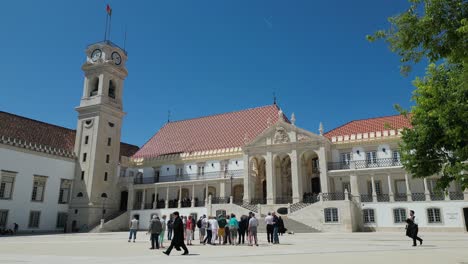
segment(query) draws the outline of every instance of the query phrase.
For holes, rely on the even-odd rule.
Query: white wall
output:
[[[10,149],[0,147],[0,170],[5,170],[17,172],[15,179],[12,200],[0,200],[0,210],[9,210],[7,222],[8,227],[12,228],[13,223],[16,222],[19,226],[19,231],[56,231],[57,212],[61,212],[68,213],[69,204],[58,204],[61,179],[74,179],[75,161],[68,159],[61,159],[36,155]],[[43,202],[31,202],[34,175],[47,176]],[[36,211],[41,211],[39,228],[28,229],[29,215],[31,210]]]

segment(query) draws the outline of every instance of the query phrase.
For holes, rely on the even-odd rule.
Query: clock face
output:
[[[120,65],[121,63],[121,57],[119,53],[115,52],[113,52],[111,56],[112,58],[112,59],[116,65]]]
[[[101,59],[102,51],[100,49],[96,49],[92,52],[91,56],[91,60],[94,62],[96,62],[100,57]]]

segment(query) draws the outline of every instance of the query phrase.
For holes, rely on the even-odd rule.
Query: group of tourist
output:
[[[185,244],[192,245],[195,238],[195,231],[198,227],[200,244],[219,245],[241,245],[247,242],[249,246],[258,245],[258,239],[257,232],[260,221],[256,218],[255,213],[251,212],[247,215],[243,215],[238,219],[234,213],[225,217],[222,213],[216,217],[203,215],[196,221],[192,215],[188,216],[180,216],[178,211],[170,215],[168,220],[165,214],[160,218],[156,215],[152,216],[147,234],[150,234],[151,245],[150,249],[155,249],[164,248],[164,238],[167,229],[167,239],[171,241],[171,245],[164,253],[168,255],[174,247],[178,250],[184,249],[184,254],[188,254],[188,250]],[[283,234],[286,230],[282,219],[274,213],[268,213],[265,219],[268,243],[279,244],[279,238],[278,234]],[[130,230],[128,242],[135,242],[137,231],[139,227],[138,219],[134,216],[129,225]]]

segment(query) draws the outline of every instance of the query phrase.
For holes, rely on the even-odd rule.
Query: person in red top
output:
[[[192,220],[192,216],[189,216],[187,221],[186,222],[186,235],[187,245],[192,245],[193,231],[193,225],[194,225]]]

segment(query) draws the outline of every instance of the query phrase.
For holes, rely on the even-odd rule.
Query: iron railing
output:
[[[212,197],[211,202],[213,204],[228,204],[230,201],[230,197]]]
[[[176,199],[174,200],[169,200],[168,205],[169,208],[178,208],[178,200]]]
[[[464,196],[463,192],[450,192],[449,194],[450,200],[464,200]]]
[[[163,200],[159,200],[157,203],[157,207],[158,209],[161,208],[165,208],[165,201]]]
[[[426,200],[425,193],[412,193],[412,200],[415,201],[424,201]]]
[[[304,195],[303,199],[303,203],[310,203],[310,204],[318,202],[320,199],[319,200],[319,195],[315,194],[306,194],[308,195]]]
[[[345,200],[345,196],[344,193],[322,193],[322,197],[323,201],[330,201],[341,200]]]
[[[387,167],[402,166],[401,162],[399,159],[389,158],[380,158],[382,159],[360,160],[356,160],[340,162],[329,162],[328,165],[328,170],[338,170],[357,169],[370,168]]]
[[[397,201],[407,201],[407,194],[395,194],[394,196],[394,200]]]
[[[182,181],[203,180],[214,179],[225,178],[229,179],[231,177],[235,178],[239,178],[243,176],[243,170],[226,170],[224,171],[219,171],[200,173],[193,173],[187,174],[189,173],[178,175],[170,175],[155,177],[157,176],[151,177],[134,177],[134,184],[149,184],[159,182],[173,182]]]
[[[275,203],[278,204],[285,204],[292,203],[292,197],[284,196],[286,197],[276,197],[275,199]]]
[[[144,209],[153,209],[153,203],[145,203],[144,205]]]
[[[266,204],[266,198],[254,198],[250,200],[250,204],[255,204],[253,205],[260,204]]]
[[[373,202],[373,195],[371,194],[362,194],[360,195],[361,201],[362,202]]]
[[[431,201],[440,201],[445,200],[445,196],[444,193],[433,193],[429,196],[431,197]]]
[[[390,198],[388,194],[377,194],[377,201],[380,202],[389,202],[390,200]]]

